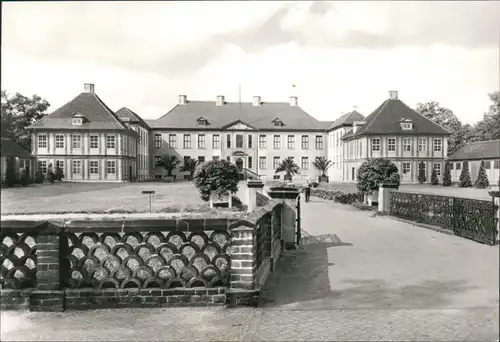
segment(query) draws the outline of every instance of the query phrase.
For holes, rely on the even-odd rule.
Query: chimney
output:
[[[222,95],[218,95],[216,101],[216,105],[219,106],[223,106],[225,103],[224,96]]]
[[[289,98],[290,102],[290,106],[298,106],[298,97],[294,96],[292,96]]]
[[[353,133],[355,134],[363,124],[361,121],[354,121],[353,124]]]
[[[397,91],[391,90],[393,91],[389,91],[389,99],[398,99],[398,91]]]
[[[187,95],[179,95],[178,100],[179,105],[186,105],[187,103]]]
[[[85,83],[84,86],[84,92],[87,93],[94,93],[95,91],[95,85],[91,83]]]
[[[253,106],[260,106],[261,104],[261,97],[259,96],[254,96],[253,99]]]

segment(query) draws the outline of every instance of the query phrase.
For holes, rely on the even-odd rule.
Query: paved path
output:
[[[58,313],[2,313],[1,340],[83,340],[218,341],[259,340],[278,341],[357,341],[361,340],[448,341],[494,341],[498,340],[499,268],[498,247],[491,247],[407,224],[385,217],[373,218],[369,212],[360,212],[349,207],[312,198],[312,203],[303,204],[303,227],[312,236],[305,239],[308,243],[297,251],[286,253],[263,293],[263,299],[258,309],[190,308],[115,310],[104,310]]]

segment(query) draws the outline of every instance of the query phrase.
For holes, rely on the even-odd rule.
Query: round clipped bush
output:
[[[377,158],[375,159],[371,159],[363,163],[358,170],[357,179],[357,188],[362,192],[366,194],[371,194],[378,189],[381,183],[388,183],[400,185],[400,177],[397,166],[390,160],[382,158]]]
[[[238,189],[239,175],[238,168],[233,164],[225,160],[212,160],[198,165],[194,174],[194,183],[200,194],[202,200],[209,201],[212,192],[215,192],[218,197],[220,198],[236,193]]]

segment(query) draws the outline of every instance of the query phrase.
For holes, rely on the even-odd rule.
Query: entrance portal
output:
[[[235,163],[237,167],[239,172],[242,172],[243,170],[243,162],[242,158],[237,158],[235,162]]]

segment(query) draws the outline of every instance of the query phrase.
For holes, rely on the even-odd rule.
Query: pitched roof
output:
[[[5,138],[1,138],[0,149],[0,153],[1,157],[13,156],[23,158],[29,158],[31,157],[31,153],[19,144]]]
[[[500,138],[499,140],[479,141],[469,143],[453,154],[447,158],[450,160],[470,160],[493,159],[500,159]]]
[[[222,106],[216,106],[215,102],[205,101],[190,101],[185,105],[177,105],[166,114],[161,117],[157,120],[148,122],[153,128],[188,129],[198,129],[197,120],[201,116],[207,120],[209,124],[206,128],[211,129],[219,129],[233,122],[240,121],[261,130],[324,130],[329,123],[319,121],[297,106],[292,106],[288,103],[263,102],[260,106],[255,106],[251,103],[226,103]],[[283,126],[275,127],[271,124],[277,117],[283,122]]]
[[[142,126],[149,129],[150,128],[149,126],[138,114],[126,107],[123,107],[117,111],[116,114],[123,122],[127,121],[122,119],[129,119],[131,123],[138,123]]]
[[[357,132],[344,135],[343,139],[347,139],[356,136],[368,134],[399,134],[403,133],[409,135],[414,134],[423,135],[421,134],[432,135],[449,135],[451,133],[439,125],[428,119],[408,106],[403,102],[396,98],[391,98],[386,100],[374,111],[363,120],[363,125],[358,128]],[[410,131],[403,131],[400,122],[404,119],[413,121],[413,129]]]
[[[37,129],[45,128],[50,129],[67,129],[86,130],[90,129],[95,130],[104,130],[108,129],[117,130],[130,130],[115,114],[94,92],[83,92],[72,100],[29,127]],[[79,126],[72,125],[72,118],[75,113],[80,113],[87,119]]]
[[[355,120],[356,121],[361,121],[366,118],[362,115],[362,114],[355,110],[354,111],[344,114],[330,124],[327,128],[327,130],[332,130],[340,127],[346,125],[352,126]]]

